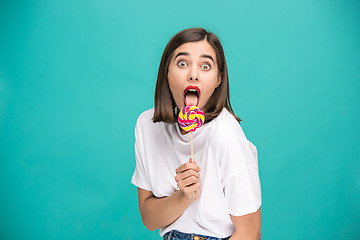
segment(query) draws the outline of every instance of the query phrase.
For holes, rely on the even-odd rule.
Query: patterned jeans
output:
[[[174,230],[172,230],[164,235],[164,240],[227,240],[231,237],[223,238],[219,238],[207,236],[196,234],[190,234],[184,233]]]
[[[219,238],[208,236],[201,235],[195,234],[190,234],[184,233],[174,230],[171,231],[167,233],[163,236],[164,240],[226,240],[230,239],[231,236],[230,236],[226,238]],[[260,235],[260,239],[258,240],[262,240],[262,235]]]

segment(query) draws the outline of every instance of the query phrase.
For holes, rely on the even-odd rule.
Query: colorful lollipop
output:
[[[190,105],[188,105],[181,110],[178,117],[178,121],[182,129],[188,132],[190,131],[191,133],[191,161],[193,161],[193,138],[192,133],[198,128],[202,126],[205,121],[205,117],[204,114],[201,109],[196,106]]]
[[[196,106],[188,105],[181,110],[178,117],[178,121],[182,129],[188,132],[190,131],[193,132],[198,128],[201,127],[205,120],[205,118],[204,114],[201,109]]]

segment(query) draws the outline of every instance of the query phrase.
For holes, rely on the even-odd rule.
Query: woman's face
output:
[[[200,109],[204,107],[214,91],[219,85],[222,82],[218,71],[216,55],[215,51],[211,45],[205,40],[202,41],[185,43],[176,49],[170,62],[168,70],[168,79],[169,85],[173,98],[179,109],[181,109],[188,105],[197,105]]]

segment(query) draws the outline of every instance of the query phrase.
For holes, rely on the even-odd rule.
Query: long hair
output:
[[[153,122],[166,122],[173,123],[177,121],[177,114],[175,110],[177,107],[170,90],[167,76],[170,62],[175,50],[183,44],[190,42],[196,42],[205,40],[214,48],[216,55],[219,73],[221,76],[222,80],[220,84],[215,90],[202,110],[205,115],[205,122],[209,122],[213,119],[218,116],[224,107],[240,122],[242,120],[236,116],[233,111],[230,103],[229,88],[228,71],[223,48],[217,36],[213,33],[209,32],[202,28],[191,28],[181,31],[171,38],[164,50],[160,63],[155,92],[155,108],[153,118]]]

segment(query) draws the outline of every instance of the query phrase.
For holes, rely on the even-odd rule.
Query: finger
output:
[[[189,169],[192,169],[196,171],[200,171],[200,167],[195,163],[190,163],[188,162],[184,164],[177,168],[176,171],[177,174],[185,171]]]
[[[200,176],[199,172],[198,172],[194,170],[190,169],[176,175],[175,178],[176,181],[183,180],[189,177],[194,176],[198,178],[200,178]]]
[[[188,162],[181,165],[181,166],[176,169],[176,173],[181,173],[189,169],[192,169],[190,168],[195,166],[191,163]]]
[[[189,177],[185,179],[178,182],[178,184],[179,188],[183,188],[188,187],[199,182],[199,179],[196,177],[194,176],[190,176],[192,177]]]
[[[185,171],[188,168],[192,168],[197,171],[200,171],[201,169],[197,164],[195,160],[192,163],[191,161],[191,157],[189,161],[189,162],[183,164],[179,167],[176,169],[176,173]]]
[[[190,157],[191,164],[192,163],[196,165],[196,169],[194,170],[200,171],[201,169],[198,165],[194,159],[192,162]]]

